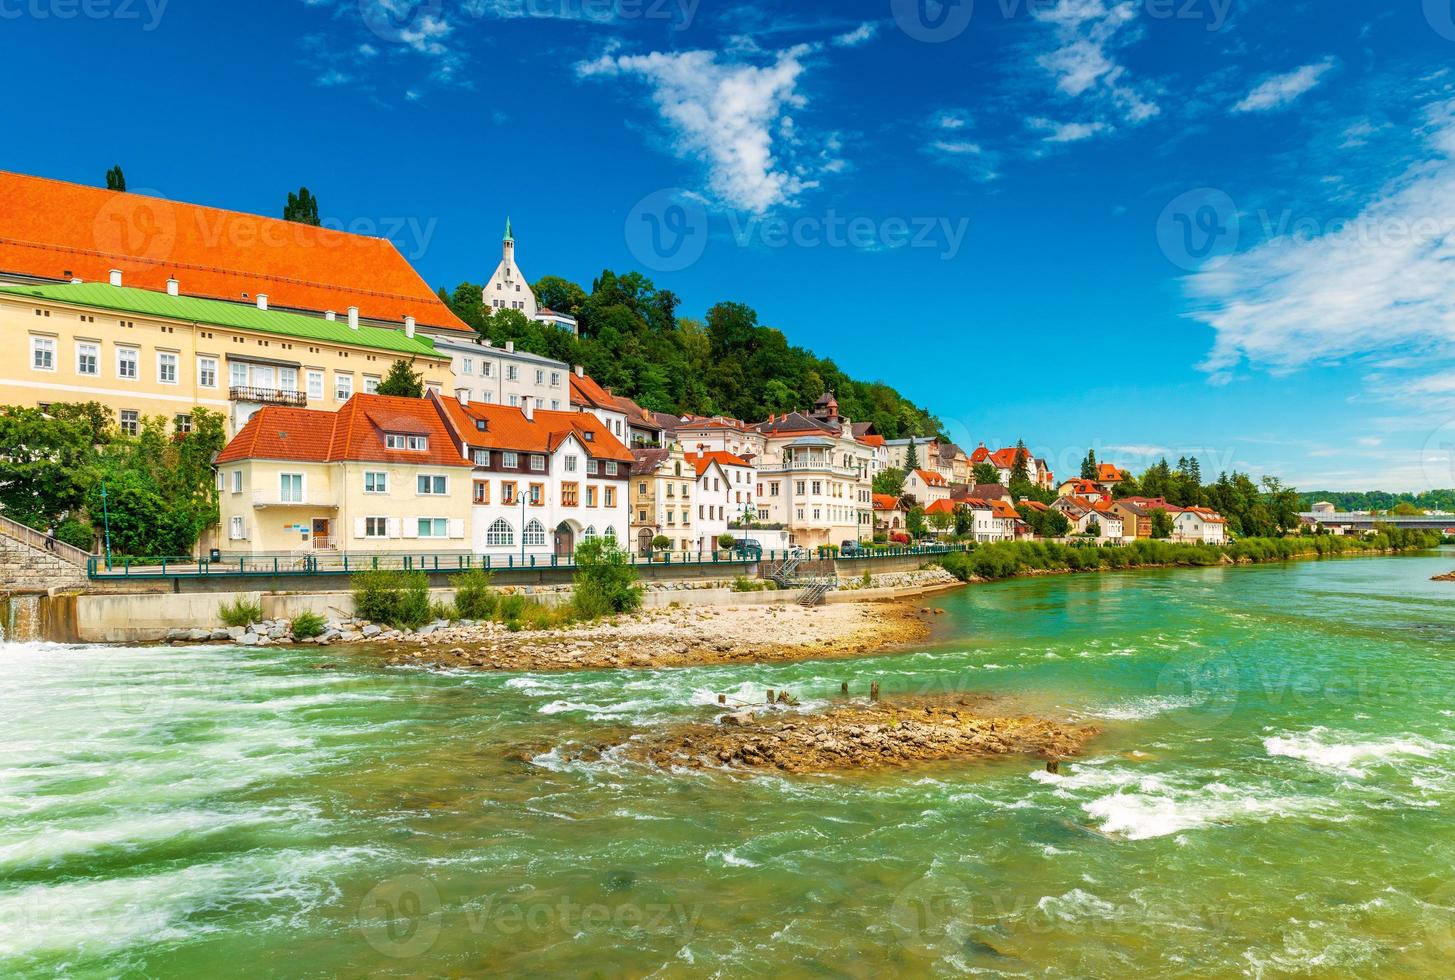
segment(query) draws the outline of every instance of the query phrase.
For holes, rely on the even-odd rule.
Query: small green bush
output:
[[[307,639],[319,636],[324,632],[326,624],[324,617],[311,611],[305,611],[295,616],[291,624],[291,630],[295,639]]]
[[[430,615],[432,620],[442,620],[448,622],[454,622],[461,618],[454,603],[450,603],[439,601],[433,601],[430,607]]]
[[[450,581],[456,592],[454,604],[460,618],[470,620],[488,620],[494,617],[500,599],[492,588],[493,575],[481,569],[471,569],[459,575],[452,577]]]
[[[81,519],[74,517],[68,517],[55,527],[55,536],[58,541],[91,553],[95,542],[95,530],[91,524]]]
[[[731,591],[739,593],[746,593],[764,591],[775,591],[777,587],[776,583],[771,580],[761,579],[750,579],[739,575],[732,583]]]
[[[397,628],[415,629],[429,621],[431,614],[428,577],[423,571],[409,572],[387,569],[376,569],[358,573],[353,576],[352,585],[357,615],[363,619]]]
[[[260,603],[248,600],[239,595],[234,601],[221,603],[219,607],[219,615],[225,625],[231,627],[245,627],[262,620],[262,609]]]
[[[518,622],[524,613],[527,603],[525,598],[520,595],[510,595],[502,598],[498,605],[498,618],[504,621],[508,624],[512,622]]]
[[[718,536],[717,543],[720,550],[730,550],[734,548],[737,540],[732,534],[725,533]]]
[[[638,582],[638,574],[628,554],[613,543],[599,538],[593,538],[582,543],[576,550],[573,604],[576,614],[583,619],[595,619],[604,616],[634,611],[640,607],[643,591]]]

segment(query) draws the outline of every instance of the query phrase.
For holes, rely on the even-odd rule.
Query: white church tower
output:
[[[515,262],[515,247],[510,220],[508,217],[502,247],[502,258],[493,275],[482,291],[482,297],[487,308],[492,310],[503,309],[512,309],[520,311],[529,319],[537,319],[538,309],[534,293]]]

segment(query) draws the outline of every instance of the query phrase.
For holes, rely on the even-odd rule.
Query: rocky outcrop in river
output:
[[[1031,716],[996,716],[985,711],[987,700],[962,694],[934,697],[899,698],[892,701],[853,701],[813,714],[776,709],[730,712],[713,724],[691,724],[629,743],[625,755],[668,767],[725,767],[775,770],[798,773],[895,767],[924,762],[1020,755],[1056,760],[1075,755],[1099,731],[1091,726],[1069,725]]]

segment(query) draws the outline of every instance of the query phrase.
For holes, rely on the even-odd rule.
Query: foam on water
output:
[[[1336,733],[1325,727],[1316,727],[1301,735],[1285,734],[1264,739],[1264,745],[1268,755],[1298,759],[1316,767],[1358,778],[1366,777],[1370,767],[1381,764],[1393,764],[1408,758],[1428,759],[1452,747],[1434,743],[1427,739],[1410,737],[1359,740],[1359,736],[1346,733]]]

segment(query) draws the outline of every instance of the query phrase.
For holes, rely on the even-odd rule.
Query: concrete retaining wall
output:
[[[87,584],[85,570],[44,550],[29,546],[8,536],[0,535],[0,593],[19,592],[42,592],[54,589],[79,588]]]

